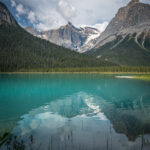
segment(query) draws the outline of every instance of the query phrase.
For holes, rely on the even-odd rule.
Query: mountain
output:
[[[31,26],[29,26],[25,28],[26,31],[30,33],[34,36],[41,38],[42,36],[40,32],[35,29]]]
[[[50,68],[54,68],[83,67],[105,66],[115,65],[114,64],[104,61],[99,61],[98,59],[92,58],[91,57],[84,54],[80,54],[60,46],[58,46],[47,41],[33,36],[20,27],[4,4],[0,2],[0,70],[1,72],[28,70],[36,69],[37,70],[42,70],[44,71]]]
[[[146,65],[146,66],[150,65],[150,12],[150,5],[148,4],[140,3],[139,0],[131,0],[128,5],[124,7],[119,9],[119,10],[115,16],[111,21],[103,33],[102,33],[93,49],[88,52],[87,52],[90,56],[94,56],[102,60],[106,60],[111,61],[120,65],[132,65],[137,66]]]
[[[17,22],[16,21],[8,10],[4,4],[0,2],[0,25],[4,24],[7,25],[18,26]]]
[[[68,24],[60,27],[60,28],[53,30],[46,31],[40,32],[36,31],[34,28],[30,27],[27,27],[24,29],[35,36],[45,39],[51,42],[64,47],[74,50],[78,52],[84,52],[88,50],[95,45],[97,37],[99,37],[101,33],[98,29],[93,28],[89,27],[85,27],[79,28],[75,27],[71,22],[68,22]]]

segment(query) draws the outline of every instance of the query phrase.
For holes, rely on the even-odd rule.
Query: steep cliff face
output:
[[[17,23],[13,17],[10,13],[7,8],[4,4],[0,2],[0,25],[3,24],[7,25],[7,24],[15,26],[17,26]]]
[[[116,15],[109,24],[106,29],[102,34],[99,39],[96,45],[96,49],[97,48],[117,38],[118,35],[122,35],[125,36],[125,35],[137,33],[138,34],[146,30],[148,30],[150,29],[149,24],[150,26],[150,5],[138,2],[140,1],[138,0],[132,0],[126,7],[120,8],[117,14]]]
[[[69,22],[67,25],[63,26],[56,30],[52,30],[44,32],[42,34],[45,39],[47,39],[52,42],[62,46],[76,50],[83,45],[86,40],[87,36],[85,33],[82,33],[82,30],[77,28],[74,26]]]
[[[60,28],[53,30],[46,31],[40,32],[37,31],[31,27],[27,27],[26,30],[27,31],[35,36],[45,39],[51,42],[64,47],[69,48],[76,51],[81,52],[81,53],[86,51],[90,49],[90,48],[94,46],[97,40],[97,37],[99,37],[101,33],[98,29],[93,28],[89,27],[85,27],[79,28],[75,27],[72,23],[68,22],[68,24],[60,27]]]
[[[115,16],[111,21],[104,32],[101,35],[96,44],[91,51],[88,52],[89,54],[101,59],[112,61],[121,65],[150,65],[150,12],[150,5],[148,4],[140,3],[139,0],[132,0],[126,7],[120,8],[118,12]]]

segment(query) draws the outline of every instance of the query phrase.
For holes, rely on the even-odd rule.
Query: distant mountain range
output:
[[[30,71],[35,69],[41,71],[45,71],[50,68],[65,68],[78,67],[111,66],[116,64],[111,63],[107,61],[102,61],[86,55],[87,54],[81,54],[51,43],[49,41],[43,40],[34,36],[33,36],[20,27],[5,5],[4,4],[0,2],[0,71],[13,71],[30,70]]]
[[[101,33],[102,32],[97,29],[89,27],[84,27],[78,28],[74,26],[71,22],[68,22],[68,24],[64,26],[61,26],[60,28],[47,31],[38,32],[40,31],[38,31],[32,27],[27,27],[24,29],[33,35],[49,41],[58,45],[74,50],[78,52],[82,53],[90,49],[96,44],[97,40]]]
[[[20,27],[5,5],[0,2],[0,71],[15,71],[23,69],[45,68],[54,68],[58,67],[62,68],[67,67],[84,67],[107,66],[112,66],[116,65],[123,66],[150,66],[150,5],[148,4],[140,3],[139,0],[131,0],[127,6],[120,8],[116,15],[111,21],[103,33],[97,29],[89,27],[78,28],[73,25],[69,22],[65,25],[55,30],[44,31],[40,32],[31,27],[27,27],[25,30]]]
[[[102,60],[106,60],[111,61],[120,65],[146,65],[146,66],[150,65],[150,5],[148,4],[140,3],[139,0],[132,0],[126,7],[120,8],[118,12],[114,18],[111,21],[104,32],[102,33],[93,49],[88,52],[89,55],[94,56]]]
[[[70,23],[70,22],[66,25],[59,28],[59,29],[42,32],[37,31],[32,28],[26,28],[26,30],[34,35],[47,40],[58,45],[60,45],[76,51],[82,53],[84,52],[91,56],[93,56],[97,59],[108,61],[121,65],[140,66],[149,66],[150,64],[150,8],[149,4],[140,3],[139,0],[131,0],[128,5],[124,7],[119,9],[119,10],[115,16],[110,22],[104,32],[102,32],[97,29],[92,28],[88,27],[82,28],[77,28]]]

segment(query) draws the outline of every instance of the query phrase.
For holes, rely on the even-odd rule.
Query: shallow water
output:
[[[17,148],[31,150],[102,150],[150,150],[150,82],[131,79],[118,79],[113,77],[113,75],[85,74],[20,74],[4,75],[4,74],[0,76],[0,137],[6,132],[10,132],[11,134],[10,138],[2,144],[1,149],[12,149]]]

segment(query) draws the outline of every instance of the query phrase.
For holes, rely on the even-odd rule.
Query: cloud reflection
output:
[[[118,150],[139,149],[142,144],[141,137],[138,137],[134,142],[129,140],[125,134],[119,134],[114,130],[113,126],[101,110],[101,105],[97,102],[100,98],[102,102],[104,100],[99,97],[95,97],[91,95],[84,92],[80,92],[69,96],[52,102],[46,105],[33,110],[27,114],[23,116],[21,120],[13,131],[14,136],[15,135],[24,141],[26,145],[26,149],[30,149],[32,145],[32,149],[38,149],[39,145],[41,149],[49,149],[51,146],[51,149],[60,150],[60,146],[62,150],[73,149],[77,150],[82,149],[90,150],[95,149],[104,149],[102,150],[113,149]],[[32,134],[34,143],[32,144],[31,143],[29,138]],[[147,140],[150,138],[147,134],[144,138]]]

